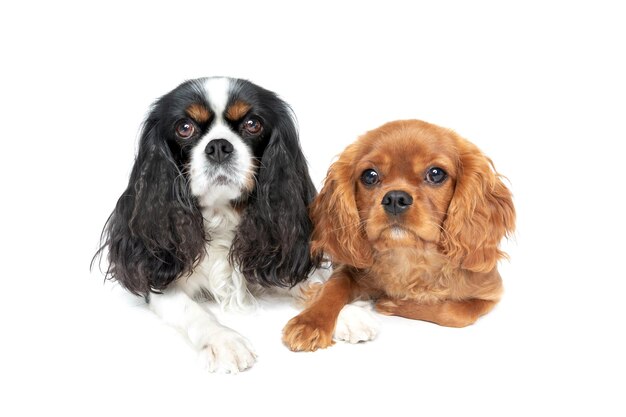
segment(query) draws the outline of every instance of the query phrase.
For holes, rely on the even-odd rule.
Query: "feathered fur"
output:
[[[137,155],[127,188],[120,198],[104,229],[100,254],[106,249],[109,261],[106,277],[117,281],[132,293],[145,296],[152,291],[161,291],[179,277],[189,275],[205,254],[205,246],[212,238],[203,226],[203,219],[197,196],[192,195],[189,185],[189,163],[192,145],[183,143],[174,136],[174,123],[185,116],[185,109],[196,102],[210,107],[211,98],[206,96],[203,84],[205,78],[184,83],[155,103],[143,127]],[[319,261],[309,255],[309,240],[312,228],[308,213],[308,206],[316,194],[300,146],[292,112],[288,105],[273,93],[244,80],[232,80],[227,103],[243,100],[264,124],[264,134],[252,146],[254,187],[241,193],[231,204],[240,210],[241,216],[229,255],[231,263],[237,266],[248,281],[267,286],[292,286],[306,278]]]
[[[293,114],[289,106],[274,93],[244,80],[218,77],[187,81],[156,101],[143,126],[137,155],[128,184],[106,224],[102,236],[102,245],[96,256],[106,254],[108,258],[107,278],[118,282],[132,293],[146,297],[152,310],[166,322],[180,329],[197,349],[208,370],[240,371],[252,366],[256,357],[248,341],[231,329],[221,325],[214,316],[196,303],[197,297],[208,296],[224,307],[244,308],[255,304],[251,289],[255,285],[290,287],[305,279],[318,264],[319,258],[310,255],[309,242],[312,227],[307,208],[316,194],[299,142]]]
[[[109,261],[106,277],[117,281],[133,294],[147,296],[150,291],[160,291],[178,277],[190,274],[203,255],[205,244],[208,238],[203,232],[203,219],[194,197],[190,195],[182,164],[176,161],[162,131],[163,127],[157,116],[160,111],[158,102],[151,115],[144,124],[137,155],[128,186],[119,199],[105,226],[101,251],[107,249]]]
[[[283,340],[291,350],[314,350],[330,345],[337,316],[344,305],[356,298],[374,298],[378,312],[439,323],[446,326],[461,327],[471,324],[494,307],[501,295],[503,285],[495,264],[505,255],[498,247],[500,240],[511,233],[515,226],[515,212],[511,195],[490,160],[474,145],[452,131],[417,120],[389,122],[366,134],[347,148],[330,168],[323,188],[313,204],[311,211],[315,226],[312,239],[312,251],[329,255],[335,267],[333,275],[306,309],[288,323],[283,332]]]
[[[312,224],[308,214],[308,207],[317,193],[309,176],[305,159],[298,145],[298,134],[291,116],[291,111],[283,102],[277,102],[272,106],[278,117],[268,143],[261,158],[256,187],[251,194],[232,246],[231,258],[248,280],[260,283],[265,286],[292,286],[308,276],[319,262],[319,256],[310,257],[309,242],[312,229]]]

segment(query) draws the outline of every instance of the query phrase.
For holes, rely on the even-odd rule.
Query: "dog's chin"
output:
[[[217,175],[212,182],[213,187],[214,186],[223,187],[227,187],[235,185],[235,183],[232,178],[229,177],[225,175]]]
[[[201,189],[196,188],[194,193],[198,200],[199,205],[204,208],[224,206],[230,205],[234,201],[242,200],[249,192],[246,182],[241,181],[228,175],[219,174],[206,179],[204,185]]]
[[[375,249],[378,251],[382,251],[397,248],[420,246],[431,242],[431,239],[421,235],[418,230],[401,224],[395,223],[393,224],[386,224],[376,231],[376,233],[370,235],[370,241]]]
[[[392,247],[398,247],[405,246],[415,241],[417,237],[413,231],[399,224],[387,224],[368,234],[370,239],[369,239],[376,249],[388,249]]]
[[[407,227],[403,225],[397,224],[392,224],[382,230],[380,234],[381,238],[387,241],[394,242],[403,242],[416,240],[418,237],[414,231]]]

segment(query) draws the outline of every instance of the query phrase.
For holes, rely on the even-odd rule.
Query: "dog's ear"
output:
[[[205,242],[202,216],[190,193],[183,174],[173,157],[166,139],[160,132],[159,121],[153,112],[144,123],[138,151],[127,188],[119,199],[103,230],[102,244],[97,257],[106,249],[109,262],[106,277],[117,281],[132,293],[146,296],[152,291],[160,291],[180,275],[188,274],[203,255]]]
[[[312,252],[319,257],[325,253],[329,255],[334,263],[341,263],[360,268],[366,268],[373,263],[371,248],[365,236],[365,232],[358,211],[355,198],[355,184],[353,179],[355,146],[351,145],[342,154],[339,160],[332,164],[328,172],[323,188],[311,207],[311,214],[314,224],[314,230],[312,238]]]
[[[248,201],[231,248],[230,258],[248,280],[266,286],[292,286],[305,279],[319,263],[319,259],[310,256],[309,244],[312,226],[308,213],[308,207],[317,192],[310,178],[305,158],[300,147],[297,130],[290,109],[282,101],[275,110],[278,115],[278,123],[273,127],[269,141],[263,153],[257,178],[257,184]]]
[[[482,154],[474,145],[464,141],[460,150],[459,175],[444,225],[442,244],[444,251],[452,261],[465,269],[477,272],[487,272],[493,269],[499,259],[507,255],[499,249],[499,243],[503,237],[512,233],[515,227],[515,212],[511,193],[503,183],[499,174],[495,171],[492,161]]]

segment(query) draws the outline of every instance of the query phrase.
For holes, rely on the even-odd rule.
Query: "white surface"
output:
[[[404,6],[397,2],[251,4],[226,1],[144,5],[80,2],[5,3],[0,8],[2,159],[2,213],[0,225],[3,341],[0,347],[1,415],[247,415],[269,411],[274,415],[533,415],[624,415],[624,289],[624,156],[626,101],[623,12],[616,2],[467,2]],[[471,328],[449,329],[422,322],[383,317],[377,340],[355,345],[343,343],[316,353],[291,353],[280,342],[281,327],[298,311],[286,302],[267,304],[250,316],[223,315],[223,322],[247,336],[260,356],[253,369],[236,376],[208,374],[199,369],[194,352],[178,333],[160,322],[144,305],[87,270],[102,227],[127,182],[140,124],[150,103],[185,79],[211,75],[241,76],[277,92],[295,108],[314,183],[319,186],[332,159],[360,134],[394,118],[419,118],[452,128],[478,145],[510,180],[518,215],[516,239],[505,244],[512,261],[501,265],[506,293],[501,305]]]

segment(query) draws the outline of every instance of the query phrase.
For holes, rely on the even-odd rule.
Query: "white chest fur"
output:
[[[175,284],[190,297],[197,298],[202,296],[215,299],[222,308],[233,309],[243,309],[254,305],[255,301],[247,286],[245,278],[229,261],[229,253],[240,218],[238,213],[232,207],[220,207],[219,209],[207,208],[203,209],[204,225],[209,240],[206,245],[206,253],[191,275],[187,277],[180,277]]]

